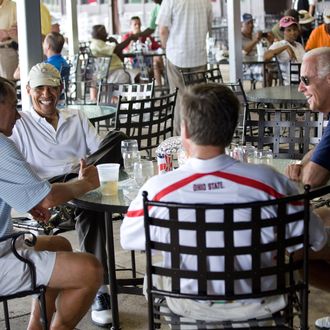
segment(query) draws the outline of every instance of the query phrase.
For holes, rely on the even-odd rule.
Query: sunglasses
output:
[[[305,86],[309,86],[310,82],[309,78],[306,76],[300,76],[300,80]]]

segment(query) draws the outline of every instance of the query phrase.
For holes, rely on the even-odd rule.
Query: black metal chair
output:
[[[322,136],[324,127],[323,122],[323,114],[314,112],[308,109],[284,108],[253,108],[248,105],[244,128],[244,143],[249,142],[260,150],[267,145],[272,149],[274,158],[302,159],[306,152],[308,152],[312,145],[318,144]]]
[[[216,65],[212,68],[207,70],[201,71],[189,71],[187,72],[183,70],[181,72],[184,82],[185,86],[187,86],[202,83],[207,83],[211,82],[218,83],[223,83],[223,79],[219,65]]]
[[[154,97],[154,79],[152,82],[143,84],[125,84],[113,83],[101,82],[98,87],[97,102],[98,105],[109,105],[116,106],[119,100],[119,96],[122,96],[122,99],[128,101],[142,99],[148,99]],[[111,119],[107,119],[104,124],[98,123],[97,127],[98,131],[102,128],[110,129],[111,125]]]
[[[10,235],[7,235],[0,238],[0,242],[3,242],[7,240],[11,240],[11,251],[17,259],[26,264],[26,266],[29,270],[30,274],[31,285],[29,290],[19,291],[15,293],[7,295],[0,295],[0,302],[3,302],[4,315],[5,321],[5,329],[10,330],[10,325],[8,305],[8,300],[14,299],[37,294],[39,299],[40,304],[41,316],[41,320],[44,330],[48,329],[48,324],[47,320],[45,295],[46,287],[41,285],[42,286],[37,286],[36,281],[36,271],[34,263],[28,259],[21,256],[16,246],[17,240],[23,238],[27,245],[31,246],[35,245],[36,241],[36,236],[29,232],[23,231],[21,232],[17,232]],[[18,274],[12,274],[12,276],[16,276]]]
[[[214,38],[215,40],[215,45],[216,43],[217,47],[224,48],[228,49],[228,26],[217,26],[212,28],[210,32],[210,37]]]
[[[127,101],[152,98],[154,95],[154,80],[153,82],[142,84],[125,84],[111,83],[101,82],[98,87],[98,91],[97,102],[98,105],[117,105],[119,100],[119,96],[122,96],[122,99]]]
[[[310,197],[309,189],[307,185],[304,194],[276,199],[236,204],[182,204],[174,202],[151,201],[147,199],[147,192],[143,192],[144,204],[144,217],[146,241],[146,265],[149,323],[149,329],[159,329],[163,323],[174,329],[273,329],[293,329],[293,321],[296,316],[301,329],[308,329],[308,255],[309,243],[308,234],[310,211],[309,201]],[[258,299],[262,300],[277,295],[287,295],[287,305],[265,318],[253,318],[245,320],[219,320],[207,321],[202,319],[196,320],[186,315],[179,315],[170,310],[167,303],[174,299],[187,299],[225,303],[239,300]],[[298,260],[293,257],[294,253],[289,254],[287,249],[297,245],[303,246],[303,260]],[[286,236],[288,226],[298,222],[302,225],[301,230],[293,237]],[[223,267],[211,267],[212,260],[223,260]],[[211,284],[223,288],[223,292],[209,292]],[[252,290],[248,291],[237,289],[243,281]],[[239,259],[245,256],[250,266],[241,266]],[[166,285],[159,289],[159,277],[168,280]],[[186,259],[192,260],[195,269],[187,268]],[[244,244],[238,239],[239,235],[249,235]],[[263,284],[267,277],[273,284],[266,288]],[[277,257],[265,261],[266,253]],[[265,232],[275,237],[265,241]],[[293,210],[288,206],[293,204],[302,206]],[[162,253],[165,263],[160,261],[158,252]],[[300,278],[293,275],[298,270],[302,273]],[[157,217],[158,213],[164,215],[166,219]],[[212,247],[208,245],[212,238]]]
[[[298,63],[290,62],[289,67],[289,77],[290,85],[296,85],[300,83],[300,73],[301,63]]]
[[[237,97],[240,102],[240,107],[239,118],[237,127],[234,138],[238,140],[243,140],[243,136],[244,126],[246,119],[247,114],[246,111],[248,103],[248,101],[243,86],[242,82],[239,78],[236,82],[222,83],[225,85],[230,88],[235,93]]]
[[[123,131],[129,137],[137,140],[139,149],[147,151],[148,158],[152,158],[152,150],[156,148],[164,140],[169,137],[173,136],[173,131],[174,109],[176,101],[177,89],[174,93],[159,97],[133,100],[127,101],[120,95],[116,116],[115,129]]]

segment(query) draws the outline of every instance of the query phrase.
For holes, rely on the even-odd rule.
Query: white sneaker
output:
[[[316,329],[323,330],[330,329],[330,316],[326,317],[320,318],[315,321],[315,326],[318,328]]]
[[[93,323],[101,327],[108,327],[111,323],[112,325],[112,316],[110,302],[110,297],[108,293],[98,293],[95,298],[92,307],[91,318]]]

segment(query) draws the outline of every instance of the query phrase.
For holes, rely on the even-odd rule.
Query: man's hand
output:
[[[107,40],[108,42],[118,44],[117,38],[116,40],[114,37],[109,37]]]
[[[28,212],[33,216],[33,217],[35,220],[44,222],[48,222],[51,216],[51,212],[47,209],[42,207],[43,206],[37,205]]]
[[[286,167],[285,171],[285,175],[290,179],[294,181],[301,181],[302,169],[302,164],[290,164]]]
[[[261,32],[263,31],[257,31],[256,35],[255,36],[255,40],[259,42],[262,38],[263,33]]]
[[[17,26],[12,26],[8,31],[7,29],[8,34],[11,39],[16,39],[17,37]]]
[[[90,188],[89,190],[92,190],[98,188],[100,185],[98,174],[96,167],[92,165],[87,166],[85,160],[81,159],[80,162],[80,167],[78,180],[83,180],[88,184]]]
[[[0,29],[0,39],[1,43],[3,41],[9,40],[10,39],[8,31],[5,29]]]

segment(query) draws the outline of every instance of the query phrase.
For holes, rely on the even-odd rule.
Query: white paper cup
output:
[[[96,166],[98,172],[102,194],[110,196],[111,195],[116,195],[118,191],[118,186],[119,170],[120,164],[112,163],[104,163],[106,164],[101,164]]]

